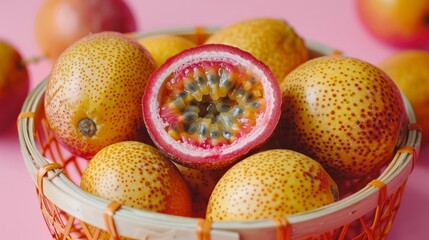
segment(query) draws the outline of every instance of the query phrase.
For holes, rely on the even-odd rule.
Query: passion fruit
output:
[[[157,65],[158,66],[162,65],[166,60],[172,56],[177,54],[186,49],[191,48],[196,46],[196,44],[189,40],[185,38],[178,35],[171,35],[167,34],[166,35],[162,35],[146,36],[136,40],[141,44],[147,49],[154,59]]]
[[[137,28],[136,22],[132,12],[127,3],[122,0],[93,0],[89,1],[71,0],[44,0],[37,12],[34,23],[35,37],[42,53],[54,63],[59,56],[65,49],[78,40],[92,33],[97,33],[105,31],[114,31],[123,33],[134,32]]]
[[[403,92],[409,101],[414,110],[417,121],[422,129],[422,144],[429,144],[429,121],[426,120],[429,119],[429,51],[417,50],[402,50],[404,51],[399,51],[387,57],[380,62],[378,66],[387,73]]]
[[[29,84],[30,82],[28,70],[20,53],[14,46],[4,40],[0,40],[0,108],[2,112],[0,116],[0,133],[4,132],[12,126],[12,124],[16,119],[29,90]]]
[[[183,177],[175,165],[160,154],[154,147],[140,142],[132,141],[123,141],[108,146],[99,151],[89,162],[82,175],[80,186],[83,190],[97,196],[120,202],[122,204],[135,208],[176,215],[185,216],[191,216],[191,201],[189,189]]]
[[[89,162],[82,175],[80,186],[86,192],[129,207],[167,214],[190,217],[192,206],[190,194],[187,184],[174,164],[161,155],[155,148],[140,142],[130,141],[125,141],[112,144],[99,151]],[[103,231],[98,239],[110,239],[108,233]],[[96,231],[95,227],[90,227],[90,231]]]
[[[401,139],[401,133],[406,125],[406,112],[399,89],[388,75],[379,68],[365,61],[355,58],[335,55],[320,57],[309,61],[301,65],[289,74],[281,85],[283,96],[283,106],[282,115],[276,135],[271,139],[277,139],[275,147],[291,149],[298,151],[322,163],[328,171],[336,176],[346,178],[362,177],[371,175],[392,159],[395,150]]]
[[[301,64],[308,60],[309,53],[303,37],[297,33],[292,25],[283,19],[273,18],[253,18],[240,21],[224,27],[210,36],[205,43],[211,43],[224,44],[237,47],[250,53],[258,59],[265,63],[271,69],[278,81],[282,82],[288,73]]]
[[[216,185],[209,199],[206,218],[212,221],[233,221],[254,220],[283,217],[287,215],[306,211],[326,205],[338,200],[339,196],[337,185],[320,163],[302,154],[295,151],[283,149],[275,149],[257,153],[241,161],[233,166],[224,174]]]
[[[147,79],[155,69],[155,62],[147,51],[137,42],[122,34],[114,32],[104,32],[90,35],[79,40],[65,51],[56,62],[49,77],[44,100],[47,121],[54,135],[62,145],[75,155],[89,159],[104,147],[117,142],[129,140],[138,140],[150,144],[151,142],[143,122],[141,107],[141,100]]]
[[[143,116],[150,136],[159,149],[170,158],[178,163],[189,167],[207,169],[215,169],[222,168],[232,163],[255,147],[263,143],[272,133],[280,117],[281,99],[279,84],[271,71],[265,64],[258,60],[249,53],[235,47],[219,44],[207,44],[186,50],[168,60],[153,73],[148,81],[143,98]]]

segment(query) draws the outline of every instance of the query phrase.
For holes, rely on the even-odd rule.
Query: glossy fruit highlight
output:
[[[150,144],[142,117],[141,100],[147,80],[156,67],[154,61],[146,50],[137,42],[119,33],[111,32],[105,32],[91,35],[80,40],[74,44],[64,52],[55,64],[49,77],[45,97],[45,103],[46,117],[50,127],[59,142],[75,155],[89,159],[104,147],[116,142],[128,140],[140,140]]]
[[[9,43],[3,40],[0,40],[0,107],[1,111],[0,118],[0,133],[11,127],[15,122],[22,107],[22,105],[27,95],[29,88],[29,76],[27,68],[20,54],[16,48]]]
[[[391,160],[393,156],[402,128],[406,122],[406,111],[398,88],[388,75],[377,67],[358,59],[341,56],[325,56],[308,61],[290,73],[281,86],[283,94],[283,103],[282,116],[274,139],[278,139],[276,147],[280,147],[297,150],[322,163],[333,175],[344,177],[361,177],[369,175]]]
[[[279,85],[268,67],[248,53],[234,47],[216,44],[206,44],[187,50],[171,58],[153,73],[148,82],[143,99],[143,115],[148,131],[154,142],[165,155],[181,164],[189,167],[214,169],[224,167],[232,163],[255,147],[263,143],[271,134],[279,120],[281,102]]]

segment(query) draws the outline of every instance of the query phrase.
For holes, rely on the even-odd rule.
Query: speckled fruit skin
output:
[[[301,152],[323,164],[332,175],[349,178],[369,175],[391,160],[406,116],[404,105],[398,88],[386,73],[378,68],[364,61],[344,56],[325,56],[308,61],[289,74],[286,80],[281,86],[283,94],[282,116],[274,138],[278,140],[274,147],[283,147]]]
[[[332,203],[338,199],[338,189],[336,184],[330,176],[318,162],[304,155],[294,151],[283,149],[275,149],[257,153],[241,161],[229,169],[218,182],[210,198],[208,205],[206,219],[214,221],[231,221],[266,219],[280,217],[317,208]]]
[[[304,41],[300,35],[294,30],[292,26],[282,19],[270,18],[250,18],[224,27],[210,36],[205,43],[212,43],[224,44],[234,46],[250,53],[258,59],[266,64],[273,72],[278,81],[282,82],[287,74],[299,65],[308,60],[309,53]]]
[[[126,141],[113,144],[103,149],[95,155],[84,170],[81,180],[80,187],[85,191],[92,194],[112,201],[116,201],[122,204],[130,207],[162,213],[183,216],[191,216],[192,206],[189,189],[185,181],[179,171],[173,163],[166,159],[153,147],[140,142],[130,141]],[[102,239],[109,239],[106,233],[102,233]]]
[[[187,183],[189,187],[191,193],[192,201],[192,206],[193,210],[192,213],[192,217],[199,218],[205,218],[206,210],[209,199],[212,192],[215,186],[220,179],[227,170],[227,168],[223,169],[215,170],[211,170],[195,169],[176,164],[176,165]]]
[[[231,165],[253,149],[262,144],[270,137],[276,126],[280,117],[281,107],[281,94],[278,82],[269,68],[250,54],[235,47],[221,44],[204,44],[184,51],[170,58],[151,75],[145,90],[142,102],[143,116],[149,135],[158,149],[170,159],[182,165],[193,168],[204,169],[221,169]],[[192,146],[175,141],[164,129],[165,125],[159,114],[160,107],[158,102],[160,89],[165,79],[170,73],[178,71],[190,64],[193,64],[199,61],[203,61],[207,62],[216,61],[221,61],[226,63],[243,64],[248,68],[254,71],[265,79],[264,94],[267,106],[263,116],[259,118],[253,131],[226,147],[206,149]]]
[[[65,51],[60,57],[54,66],[48,80],[44,101],[47,120],[52,131],[57,138],[69,151],[78,156],[89,159],[104,147],[113,143],[126,140],[141,140],[150,144],[150,139],[147,135],[142,117],[141,102],[146,82],[150,75],[155,69],[155,63],[147,51],[135,41],[119,33],[111,32],[105,32],[91,35],[80,40]],[[79,122],[84,118],[88,118],[95,123],[96,129],[95,134],[91,136],[82,134],[78,126]]]
[[[136,208],[174,215],[187,216],[191,216],[191,201],[188,187],[179,171],[173,163],[166,159],[153,147],[140,142],[130,141],[125,141],[113,144],[103,149],[92,158],[89,162],[82,175],[80,186],[83,190],[100,197],[113,201],[117,201],[124,205]]]
[[[20,54],[16,48],[6,41],[0,40],[0,112],[0,133],[13,126],[12,125],[16,120],[20,110],[29,90],[29,76],[27,68]]]

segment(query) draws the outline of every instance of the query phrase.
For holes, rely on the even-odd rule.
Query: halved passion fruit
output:
[[[143,112],[144,120],[151,138],[160,150],[171,159],[185,166],[203,169],[215,169],[224,167],[232,163],[251,150],[264,142],[271,135],[280,117],[281,101],[281,95],[278,83],[269,68],[250,54],[234,47],[217,44],[208,44],[186,50],[168,60],[153,73],[148,81],[143,98]]]

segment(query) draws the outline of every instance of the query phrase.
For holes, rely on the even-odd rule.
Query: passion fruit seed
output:
[[[232,142],[243,134],[250,131],[255,124],[259,113],[264,111],[265,103],[262,84],[251,73],[241,66],[216,62],[208,64],[203,62],[192,65],[178,73],[172,73],[164,83],[164,91],[161,95],[161,118],[166,124],[166,130],[173,139],[201,146],[214,147]]]
[[[97,128],[95,122],[88,118],[84,118],[78,122],[78,128],[80,133],[84,135],[84,136],[91,137],[94,135],[95,135]]]

